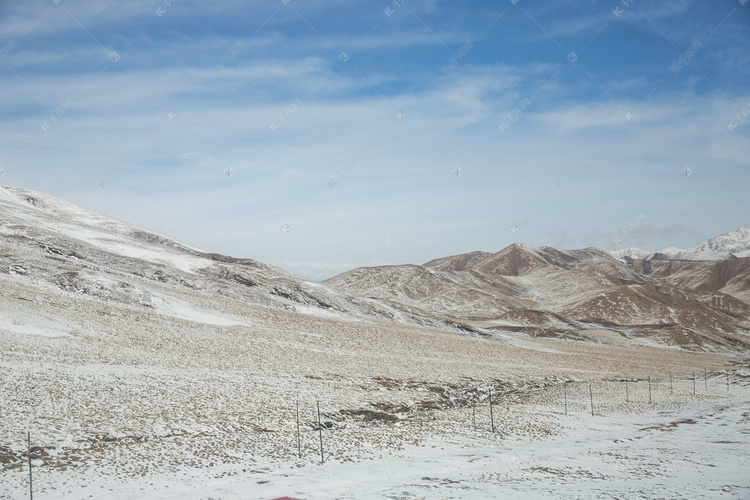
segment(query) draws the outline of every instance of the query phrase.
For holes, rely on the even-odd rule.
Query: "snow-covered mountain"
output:
[[[750,229],[743,227],[697,244],[687,250],[674,247],[669,247],[655,252],[651,252],[637,248],[628,248],[609,251],[613,256],[619,259],[644,259],[649,260],[654,259],[683,260],[722,260],[737,257],[750,257]]]
[[[677,254],[674,258],[686,260],[720,260],[735,257],[750,257],[750,229],[745,227],[741,227],[736,230],[725,233],[716,237],[700,243],[684,251]]]
[[[653,254],[654,253],[648,251],[633,247],[629,247],[627,248],[614,250],[609,253],[615,257],[615,258],[622,259],[628,258],[633,259],[644,259]]]

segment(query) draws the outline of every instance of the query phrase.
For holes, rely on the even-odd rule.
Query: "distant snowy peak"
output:
[[[685,260],[720,260],[733,257],[746,257],[750,256],[750,229],[741,226],[739,229],[723,234],[698,244],[679,254],[678,258]]]
[[[620,249],[609,252],[612,256],[618,259],[623,259],[627,257],[633,259],[645,259],[652,253],[638,248],[629,247],[631,248]]]
[[[668,247],[652,254],[654,255],[658,254],[668,258],[673,258],[680,254],[686,250],[680,248],[674,247]]]
[[[723,260],[736,257],[750,257],[750,229],[743,226],[736,230],[728,232],[698,244],[686,250],[674,247],[669,247],[656,252],[650,252],[636,248],[630,248],[620,249],[609,252],[612,256],[621,260],[628,258],[632,259],[655,260]]]

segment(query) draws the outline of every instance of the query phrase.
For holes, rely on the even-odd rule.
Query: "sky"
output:
[[[750,223],[750,8],[749,0],[703,1],[443,1],[437,0],[347,1],[257,0],[210,2],[186,0],[32,0],[0,3],[0,183],[42,191],[202,249],[280,266],[311,280],[323,280],[355,267],[426,262],[435,258],[478,250],[496,252],[513,243],[571,248],[683,248]]]

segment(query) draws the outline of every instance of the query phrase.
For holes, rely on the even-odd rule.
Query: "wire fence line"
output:
[[[270,439],[284,441],[278,437],[291,435],[289,453],[301,460],[317,460],[324,465],[332,457],[341,458],[341,450],[347,448],[338,442],[341,430],[367,427],[385,432],[394,426],[403,427],[444,424],[457,429],[469,430],[478,436],[502,438],[513,418],[507,410],[528,405],[538,405],[542,411],[562,417],[594,417],[620,412],[627,408],[646,409],[664,404],[682,404],[700,396],[720,397],[739,385],[746,386],[750,381],[750,374],[742,370],[710,372],[705,369],[677,374],[670,372],[658,376],[618,377],[596,380],[579,380],[561,377],[546,377],[543,382],[519,387],[511,386],[504,380],[478,380],[443,388],[440,384],[431,385],[430,398],[403,403],[388,401],[374,402],[370,401],[350,402],[342,407],[331,400],[299,398],[287,408],[279,408],[279,419],[289,424],[272,431],[260,423],[252,428],[252,432],[274,434]],[[28,467],[28,494],[33,500],[35,475],[43,474],[50,457],[52,448],[63,454],[67,451],[82,452],[81,447],[61,449],[58,444],[35,442],[30,430],[25,435],[26,450],[14,450],[0,445],[0,469],[17,470]],[[145,442],[151,440],[145,434],[136,439],[112,438],[109,444]],[[398,389],[394,388],[383,399],[399,399]]]

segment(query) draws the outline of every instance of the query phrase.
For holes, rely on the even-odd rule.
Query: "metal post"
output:
[[[591,384],[589,384],[590,393],[591,411],[592,416],[594,416],[593,396],[592,391]]]
[[[567,383],[565,383],[564,388],[565,388],[564,397],[564,401],[565,415],[567,415]]]
[[[707,392],[707,368],[704,368],[704,388]]]
[[[32,460],[31,451],[30,434],[29,430],[27,435],[28,443],[28,454],[29,476],[29,484],[30,500],[33,500],[33,491],[32,468]]]
[[[673,394],[673,390],[672,375],[671,371],[669,372],[670,380],[670,394]]]
[[[472,406],[472,416],[473,428],[476,433],[477,428],[476,427],[476,402],[474,399]]]
[[[492,391],[490,387],[489,392],[489,404],[490,408],[491,426],[491,432],[493,433],[495,432],[494,419],[493,410],[492,395]]]
[[[630,402],[629,401],[629,394],[628,385],[628,381],[626,378],[625,382],[626,388],[626,403]]]
[[[696,392],[696,385],[695,372],[693,372],[693,393],[695,396]]]
[[[301,447],[300,429],[299,408],[299,401],[297,398],[296,407],[296,418],[297,434],[298,450],[299,458],[302,458]]]
[[[320,404],[318,400],[317,405],[318,420],[319,426],[320,450],[321,456],[321,462],[324,463],[323,441],[322,438],[322,426],[320,414]]]
[[[648,378],[648,382],[649,400],[649,404],[653,403],[652,402],[651,391],[651,386],[650,375]]]

